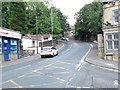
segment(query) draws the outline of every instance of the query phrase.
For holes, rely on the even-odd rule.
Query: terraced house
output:
[[[120,58],[119,54],[120,52],[119,50],[120,46],[120,1],[118,0],[109,0],[103,3],[103,39],[104,45],[103,43],[104,58],[105,60],[109,60],[118,61]]]

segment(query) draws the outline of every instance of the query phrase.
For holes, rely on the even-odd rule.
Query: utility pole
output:
[[[52,0],[51,1],[51,25],[52,37],[52,47],[53,45],[53,11],[52,6],[53,8]]]
[[[37,53],[38,55],[38,27],[37,18],[38,18],[36,14],[36,33],[37,41],[36,45]]]

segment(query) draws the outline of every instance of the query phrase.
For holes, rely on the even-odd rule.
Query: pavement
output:
[[[24,57],[16,60],[6,61],[0,63],[1,65],[2,63],[2,67],[10,66],[13,65],[25,62],[28,62],[32,60],[41,58],[40,54],[35,54],[35,55]],[[62,42],[60,42],[55,46],[59,51],[64,45]]]
[[[112,70],[116,70],[120,71],[119,67],[118,66],[118,62],[117,61],[113,61],[101,59],[98,55],[98,49],[97,44],[94,43],[93,45],[92,43],[93,47],[91,47],[91,49],[85,60],[87,62],[91,64],[105,68],[111,69]]]

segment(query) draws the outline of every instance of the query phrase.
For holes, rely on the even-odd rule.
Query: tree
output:
[[[63,14],[58,8],[57,12],[58,16],[58,19],[60,23],[62,29],[61,33],[63,34],[61,35],[64,35],[64,31],[70,30],[70,26],[68,22],[67,21],[67,16],[63,15]]]
[[[7,28],[9,28],[8,22],[9,18],[8,20],[9,16],[9,10],[10,12],[9,8],[10,2],[1,2],[2,4],[2,18],[1,16],[2,20],[2,27]]]
[[[4,2],[2,7],[4,8],[2,8],[3,14],[2,12],[3,20],[2,18],[3,23],[3,27],[17,31],[20,31],[22,35],[29,34],[36,34],[36,20],[37,20],[38,34],[52,34],[52,29],[51,16],[53,19],[53,33],[55,38],[60,37],[62,36],[62,32],[63,30],[67,30],[69,26],[68,22],[67,21],[67,17],[64,15],[63,15],[61,11],[55,7],[49,7],[49,2]],[[51,15],[51,11],[52,9],[53,13]],[[36,18],[37,16],[37,19]]]
[[[95,36],[96,38],[97,32],[97,31],[102,30],[102,4],[99,2],[93,2],[93,3],[85,5],[81,10],[80,8],[80,10],[76,15],[76,21],[75,25],[76,35],[77,38],[81,38],[81,40],[90,40],[91,36]]]
[[[25,2],[10,2],[9,11],[10,9],[9,14],[8,22],[9,28],[10,29],[17,31],[20,31],[22,33],[25,29],[26,31],[26,6]]]

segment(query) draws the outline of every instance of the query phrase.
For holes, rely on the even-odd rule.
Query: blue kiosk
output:
[[[3,61],[15,60],[18,59],[19,55],[19,47],[20,49],[19,40],[21,39],[21,35],[20,32],[18,32],[11,30],[3,28],[0,28],[0,60]]]

